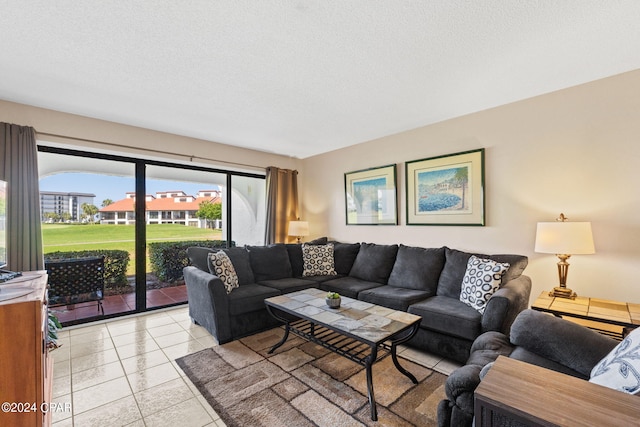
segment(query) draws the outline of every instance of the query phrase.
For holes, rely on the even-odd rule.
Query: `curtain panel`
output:
[[[298,171],[294,170],[280,169],[276,167],[268,167],[266,171],[266,190],[267,194],[266,209],[266,227],[265,242],[266,244],[295,242],[296,238],[288,235],[287,231],[289,222],[299,218],[298,203],[298,196],[297,179]]]
[[[7,189],[6,221],[8,269],[15,271],[44,270],[43,245],[41,226],[36,134],[34,128],[5,123],[0,123],[0,179],[8,182]]]

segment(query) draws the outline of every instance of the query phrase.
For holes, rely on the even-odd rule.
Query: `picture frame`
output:
[[[405,164],[406,194],[406,217],[407,225],[450,225],[485,226],[484,181],[484,148],[479,149],[412,161]]]
[[[347,225],[397,225],[398,221],[396,176],[396,164],[345,173],[344,177],[345,183],[345,212]]]

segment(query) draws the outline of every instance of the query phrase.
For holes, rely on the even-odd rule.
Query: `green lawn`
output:
[[[133,274],[135,263],[134,244],[135,246],[135,225],[78,224],[43,224],[44,254],[60,251],[75,251],[97,249],[115,249],[128,251],[131,258],[129,265],[129,274]],[[204,229],[173,224],[153,224],[147,226],[147,242],[193,240],[222,239],[221,230]],[[149,265],[147,261],[147,271],[149,271]]]

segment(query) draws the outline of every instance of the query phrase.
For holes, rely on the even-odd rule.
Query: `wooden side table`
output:
[[[576,426],[628,426],[637,425],[640,418],[640,397],[624,393],[583,380],[520,361],[501,356],[496,361],[475,391],[474,414],[476,427],[510,425],[571,427]]]
[[[574,300],[565,298],[549,296],[548,292],[542,292],[532,305],[532,309],[553,314],[581,324],[604,334],[620,340],[631,330],[640,326],[640,304],[622,302],[578,296]]]

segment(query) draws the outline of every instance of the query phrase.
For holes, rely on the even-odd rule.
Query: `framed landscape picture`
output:
[[[484,149],[470,151],[407,162],[406,167],[407,225],[462,225],[485,226],[484,187]]]
[[[397,200],[396,177],[396,164],[369,169],[345,173],[345,191],[346,225],[397,225]]]

